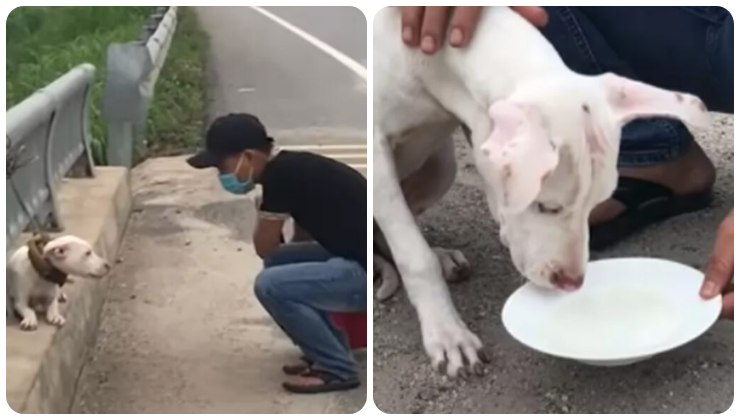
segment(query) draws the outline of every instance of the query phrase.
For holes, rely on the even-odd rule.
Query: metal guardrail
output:
[[[7,169],[6,192],[6,251],[12,247],[15,241],[32,221],[23,205],[46,230],[57,231],[63,228],[58,209],[55,191],[64,176],[94,176],[94,166],[90,145],[89,114],[92,88],[94,84],[95,68],[90,64],[81,64],[6,112],[6,165]],[[159,7],[142,29],[139,40],[125,44],[111,44],[108,49],[106,83],[103,104],[103,113],[108,131],[108,163],[130,167],[134,161],[135,138],[145,131],[148,108],[159,73],[164,63],[176,27],[177,7]],[[16,189],[22,201],[15,195]]]
[[[142,29],[139,40],[126,43],[116,43],[109,45],[106,58],[107,68],[106,82],[103,100],[102,114],[107,126],[107,164],[131,167],[136,159],[136,150],[143,138],[146,131],[147,112],[154,93],[154,87],[166,58],[177,24],[177,6],[159,8]]]
[[[23,206],[27,208],[47,230],[59,230],[63,228],[54,191],[64,176],[94,176],[94,167],[90,146],[89,116],[91,91],[94,83],[95,67],[90,64],[83,64],[76,67],[47,86],[37,91],[29,97],[6,112],[6,166],[7,170],[6,187],[6,251],[12,247],[15,241],[31,221]],[[20,203],[11,185],[11,178],[23,202]],[[20,161],[21,165],[11,174],[10,169]]]

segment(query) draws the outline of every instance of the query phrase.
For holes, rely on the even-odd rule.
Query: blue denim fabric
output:
[[[329,316],[331,312],[358,312],[366,310],[367,283],[366,271],[356,262],[333,256],[316,243],[291,243],[283,245],[271,256],[265,260],[265,267],[255,281],[254,290],[258,299],[274,320],[302,351],[304,356],[313,363],[313,368],[331,373],[344,380],[357,379],[358,370],[344,334],[333,325]]]
[[[547,7],[550,22],[542,31],[571,69],[584,74],[611,72],[664,88],[692,93],[699,96],[712,111],[734,113],[733,92],[733,19],[724,8],[698,6],[684,7]],[[692,136],[682,123],[669,119],[646,119],[633,122],[624,127],[620,149],[620,166],[646,166],[674,159],[686,152]]]

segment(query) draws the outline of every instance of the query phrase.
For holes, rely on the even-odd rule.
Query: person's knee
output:
[[[255,294],[260,301],[263,302],[274,294],[274,282],[272,278],[271,280],[272,275],[271,270],[265,269],[259,273],[255,280],[253,288]]]

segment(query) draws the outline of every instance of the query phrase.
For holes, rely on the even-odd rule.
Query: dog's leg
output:
[[[38,322],[36,314],[32,308],[28,306],[28,296],[20,296],[14,300],[14,307],[18,314],[21,318],[20,326],[22,330],[34,330],[38,327]]]
[[[373,263],[374,277],[379,280],[380,285],[376,292],[376,298],[380,301],[386,300],[395,294],[399,288],[401,281],[398,273],[394,265],[387,260],[382,256],[378,254],[374,254]]]
[[[46,310],[46,318],[49,323],[56,326],[63,326],[65,322],[65,318],[61,314],[59,310],[59,295],[61,292],[57,285],[57,294],[51,299],[49,304]]]
[[[454,249],[449,249],[438,247],[431,248],[439,260],[444,279],[448,282],[457,282],[465,280],[470,276],[471,270],[470,264],[461,251]]]
[[[401,282],[400,277],[395,266],[391,252],[382,232],[374,219],[373,234],[373,259],[374,279],[378,280],[379,286],[376,292],[376,298],[381,301],[387,300],[396,293],[400,286]]]
[[[478,337],[470,331],[461,319],[452,301],[437,258],[425,240],[404,198],[395,167],[392,151],[385,136],[375,126],[373,147],[374,177],[373,189],[374,197],[374,216],[387,241],[410,300],[417,312],[420,321],[424,347],[434,366],[439,369],[444,369],[446,364],[446,373],[453,377],[466,372],[465,358],[467,358],[468,366],[478,373],[482,371],[478,354],[482,349],[482,344]]]
[[[401,182],[402,189],[407,202],[414,215],[418,217],[421,213],[441,200],[443,196],[447,193],[454,183],[457,171],[457,165],[455,154],[454,144],[452,140],[447,142],[416,171]],[[465,280],[470,276],[471,266],[461,251],[457,250],[435,247],[431,248],[437,256],[444,278],[449,282],[455,282]]]

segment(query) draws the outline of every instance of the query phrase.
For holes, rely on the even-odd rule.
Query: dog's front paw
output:
[[[27,331],[36,330],[38,325],[38,322],[35,314],[33,314],[23,318],[20,323],[20,325],[21,329]]]
[[[471,275],[471,268],[470,264],[461,251],[453,249],[437,248],[433,248],[434,253],[436,254],[443,274],[444,279],[448,282],[457,282],[465,280]]]
[[[425,350],[431,359],[433,366],[441,373],[453,377],[460,375],[467,377],[472,372],[478,375],[484,375],[483,363],[488,363],[489,359],[483,349],[482,343],[478,337],[470,331],[456,313],[441,314],[432,312],[429,316],[421,316],[422,332]]]
[[[52,325],[60,327],[64,325],[65,323],[65,318],[62,316],[58,314],[47,314],[47,321]]]

